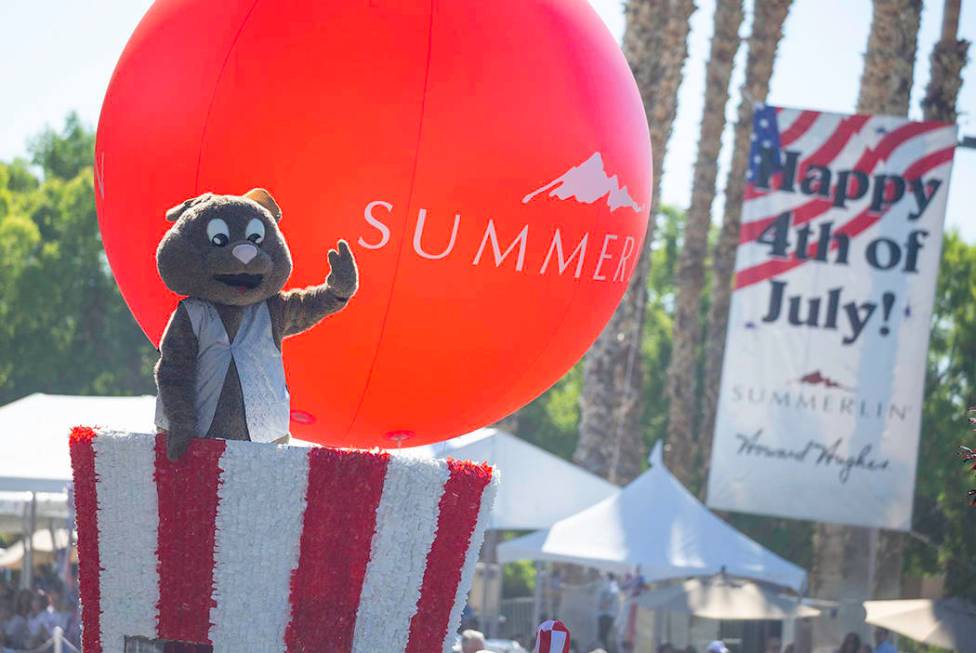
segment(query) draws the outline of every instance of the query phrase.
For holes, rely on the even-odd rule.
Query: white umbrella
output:
[[[867,612],[866,622],[887,629],[923,643],[966,653],[976,653],[976,606],[958,598],[936,600],[918,599],[909,600],[865,601],[864,606]]]
[[[53,562],[56,551],[65,549],[68,545],[68,533],[66,529],[56,529],[53,539],[50,530],[45,529],[36,531],[32,539],[33,554],[33,561],[35,565]],[[0,568],[20,569],[26,553],[24,540],[20,540],[7,549],[0,553]],[[76,555],[74,551],[72,560],[76,560]]]
[[[820,610],[802,604],[798,598],[784,595],[770,588],[751,581],[718,576],[706,579],[692,579],[682,583],[643,593],[636,599],[639,606],[649,609],[688,614],[703,618],[726,620],[780,620],[819,616]]]

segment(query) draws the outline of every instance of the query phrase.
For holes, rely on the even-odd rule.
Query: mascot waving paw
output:
[[[172,461],[181,457],[194,437],[234,439],[267,442],[288,442],[290,409],[281,351],[282,339],[311,328],[327,316],[344,308],[358,288],[358,272],[353,254],[344,240],[327,253],[331,270],[323,284],[300,289],[281,291],[293,269],[289,249],[278,225],[282,213],[272,196],[264,189],[253,189],[242,196],[206,194],[187,200],[166,213],[166,219],[174,223],[160,242],[156,256],[159,275],[170,290],[185,297],[171,316],[160,343],[160,358],[155,369],[157,396],[156,425],[167,437],[167,454]]]

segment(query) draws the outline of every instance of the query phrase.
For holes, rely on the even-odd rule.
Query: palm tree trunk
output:
[[[814,560],[811,584],[817,597],[850,599],[889,598],[899,595],[904,539],[902,534],[833,524],[817,524],[815,531],[813,556]],[[857,113],[907,116],[910,101],[922,0],[873,0],[873,15],[857,107]],[[845,557],[848,567],[867,570],[867,580],[822,573],[836,566],[837,557]],[[839,618],[832,628],[821,620],[818,639],[829,639],[839,644],[844,618]]]
[[[865,596],[865,588],[869,585],[872,574],[868,568],[868,560],[865,555],[874,543],[870,529],[838,526],[831,524],[817,524],[814,529],[813,544],[813,563],[810,570],[810,596],[821,598],[844,599],[848,601],[858,601],[853,610],[848,606],[839,610],[829,619],[819,619],[814,624],[814,648],[821,648],[829,644],[836,648],[845,633],[863,631],[863,615],[859,601],[871,597]]]
[[[651,218],[641,256],[620,306],[585,358],[581,399],[580,437],[573,460],[590,471],[618,483],[628,482],[638,474],[644,457],[644,442],[638,427],[643,404],[641,400],[644,377],[640,362],[641,339],[647,296],[647,279],[653,230],[660,189],[660,174],[677,107],[677,94],[687,53],[689,19],[694,10],[693,0],[628,0],[625,6],[627,24],[623,46],[639,87],[649,122],[654,173]]]
[[[716,194],[716,181],[722,134],[725,128],[725,108],[729,98],[729,85],[735,57],[740,44],[739,30],[743,17],[743,0],[718,0],[714,16],[714,26],[709,60],[706,66],[706,93],[697,158],[695,163],[691,202],[686,219],[683,241],[676,274],[676,302],[672,333],[672,357],[668,372],[669,421],[668,425],[669,469],[686,486],[692,487],[701,480],[697,472],[696,450],[699,439],[695,421],[698,407],[697,374],[698,349],[701,343],[700,304],[705,278],[705,269],[712,204]]]
[[[713,253],[713,293],[708,319],[708,335],[705,341],[704,399],[700,446],[703,464],[707,467],[709,463],[723,359],[736,253],[737,248],[754,107],[754,103],[765,101],[785,20],[793,0],[756,0],[751,33],[748,43],[749,50],[734,136],[733,156],[725,188],[724,219]]]
[[[874,0],[872,21],[860,86],[857,111],[861,113],[907,116],[913,79],[921,12],[922,0]]]
[[[930,58],[930,78],[922,104],[924,119],[954,123],[957,117],[956,107],[958,95],[962,82],[962,71],[968,60],[969,42],[957,38],[961,0],[945,0],[941,39],[934,45]]]

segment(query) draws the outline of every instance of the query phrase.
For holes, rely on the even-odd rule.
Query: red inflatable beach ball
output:
[[[646,119],[634,80],[618,46],[586,0],[157,0],[131,37],[112,79],[99,122],[95,156],[98,212],[107,256],[129,307],[154,343],[179,299],[165,288],[154,266],[154,249],[168,226],[163,213],[178,202],[201,193],[240,194],[254,187],[267,187],[283,210],[281,225],[296,264],[289,288],[321,283],[328,273],[327,250],[341,238],[350,242],[361,271],[360,291],[345,310],[284,344],[295,437],[341,446],[410,446],[446,439],[500,419],[545,391],[580,359],[615,310],[641,251],[651,200],[651,158]]]

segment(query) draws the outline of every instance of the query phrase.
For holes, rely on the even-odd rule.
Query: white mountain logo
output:
[[[523,198],[522,203],[527,204],[537,196],[548,191],[548,196],[555,197],[561,200],[572,198],[581,203],[591,204],[604,197],[608,206],[612,212],[620,208],[627,207],[638,213],[642,211],[642,207],[630,196],[626,186],[621,186],[617,175],[608,176],[600,153],[596,152],[580,164],[573,167],[561,176],[530,193]]]

